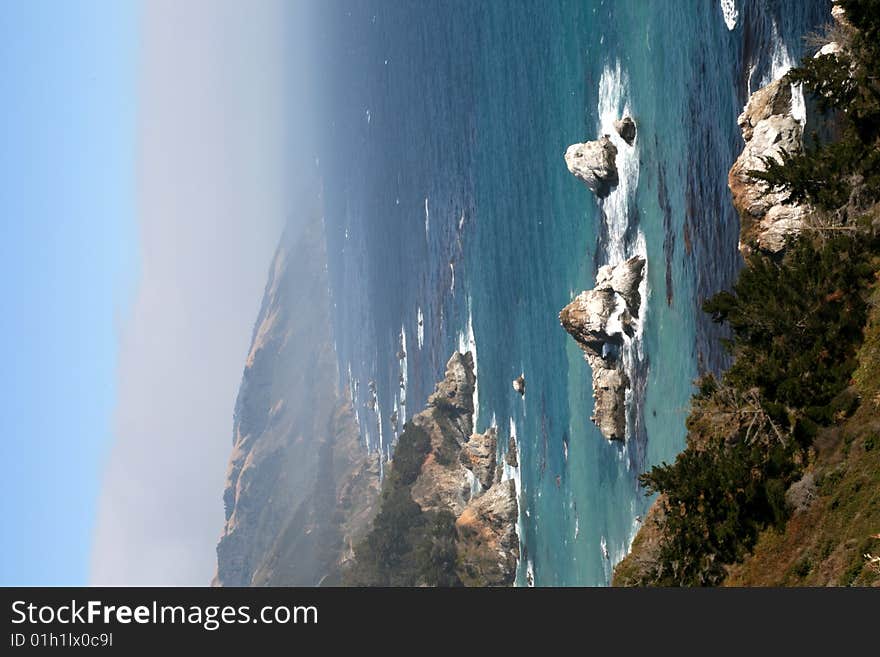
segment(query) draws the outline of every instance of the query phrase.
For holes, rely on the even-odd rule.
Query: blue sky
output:
[[[3,385],[0,496],[0,585],[86,584],[101,474],[110,441],[115,400],[118,333],[130,305],[138,273],[137,226],[135,212],[135,139],[138,41],[137,4],[118,0],[99,2],[60,2],[24,0],[2,2],[0,17],[0,202],[2,209],[0,296],[0,342],[4,367]]]

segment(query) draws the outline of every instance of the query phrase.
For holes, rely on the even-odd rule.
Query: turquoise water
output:
[[[736,2],[737,23],[729,30],[719,2],[631,2],[333,3],[320,19],[321,56],[328,67],[323,102],[321,170],[335,315],[334,330],[344,384],[351,385],[366,446],[388,452],[393,440],[392,414],[409,417],[420,409],[454,348],[476,348],[478,384],[478,431],[496,423],[503,439],[512,431],[519,441],[522,557],[518,583],[544,585],[607,585],[613,564],[624,556],[650,500],[638,488],[635,477],[652,464],[672,459],[684,445],[684,423],[693,381],[699,372],[724,367],[717,331],[698,310],[703,298],[730,284],[740,264],[736,249],[738,227],[726,186],[727,170],[742,146],[736,119],[751,89],[777,74],[800,54],[800,36],[827,19],[827,2]],[[590,369],[556,315],[579,291],[592,287],[597,267],[642,250],[648,259],[648,300],[635,353],[627,444],[608,444],[591,422]],[[621,155],[622,186],[602,205],[567,171],[562,156],[567,145],[599,136],[602,106],[608,118],[627,107],[639,126],[635,146]],[[524,371],[528,394],[521,400],[510,381]],[[375,381],[376,409],[368,407],[369,381]],[[402,334],[406,344],[406,359],[398,360]]]

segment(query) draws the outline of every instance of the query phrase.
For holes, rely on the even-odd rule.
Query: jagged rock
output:
[[[587,354],[602,357],[605,346],[610,343],[621,344],[622,336],[609,334],[607,330],[608,320],[617,306],[614,291],[608,288],[582,291],[574,300],[561,310],[559,317],[561,324]]]
[[[748,171],[755,170],[762,171],[766,169],[763,158],[771,157],[778,162],[782,162],[782,152],[796,154],[802,150],[802,127],[791,115],[775,115],[760,121],[754,128],[752,137],[730,170],[729,181],[735,206],[741,213],[759,219],[774,205],[781,204],[787,194],[780,192],[773,192],[766,183],[752,177]]]
[[[626,423],[625,410],[625,394],[630,384],[629,380],[625,373],[619,366],[609,367],[607,363],[600,358],[589,356],[588,360],[592,369],[592,375],[594,406],[594,412],[591,419],[597,426],[604,437],[609,440],[624,440]]]
[[[802,227],[806,212],[805,207],[784,204],[787,194],[770,188],[768,184],[752,176],[749,172],[766,170],[764,159],[771,158],[782,163],[783,153],[796,154],[802,151],[802,125],[791,116],[791,87],[781,79],[775,81],[753,93],[738,120],[746,146],[731,168],[728,178],[734,204],[741,217],[741,233],[740,248],[744,253],[748,251],[750,243],[755,242],[759,248],[771,253],[777,253],[784,249],[787,235],[796,234]]]
[[[410,496],[422,511],[449,511],[456,517],[457,575],[467,585],[495,586],[512,585],[520,552],[516,531],[518,512],[515,487],[512,481],[500,481],[504,471],[497,462],[497,428],[491,427],[483,434],[473,433],[473,397],[476,378],[473,372],[473,359],[470,353],[456,353],[448,361],[444,378],[436,387],[425,409],[413,417],[412,424],[427,433],[430,441],[430,449],[410,490]],[[512,444],[515,463],[515,445],[511,437],[508,449],[509,454]],[[471,486],[474,476],[479,483],[478,487]]]
[[[512,385],[513,389],[523,397],[525,393],[525,378],[523,373],[520,376],[513,380]]]
[[[490,427],[485,433],[472,435],[470,440],[464,445],[460,455],[460,462],[475,475],[483,489],[488,489],[492,484],[494,478],[497,458],[497,432],[495,427]]]
[[[759,248],[767,253],[779,253],[785,248],[787,239],[791,236],[797,236],[803,228],[807,210],[802,205],[773,205],[759,222],[756,240]]]
[[[775,115],[786,115],[791,113],[791,86],[787,84],[780,78],[757,90],[750,97],[743,111],[738,118],[738,124],[742,131],[743,139],[747,142],[751,140],[754,127],[761,121]]]
[[[456,520],[461,577],[463,582],[484,586],[508,586],[514,581],[519,554],[519,543],[515,528],[518,516],[518,508],[514,481],[508,480],[496,483],[482,495],[473,499]]]
[[[630,384],[617,355],[626,335],[632,335],[632,318],[639,315],[641,301],[638,288],[644,275],[645,260],[639,255],[615,266],[604,266],[598,271],[596,287],[581,293],[561,311],[559,316],[562,326],[578,343],[591,367],[594,396],[594,413],[592,419],[608,440],[625,440],[625,394]]]
[[[511,435],[508,440],[508,446],[507,451],[505,455],[505,460],[507,464],[511,467],[518,467],[517,448],[515,436]]]
[[[411,488],[411,496],[423,511],[449,511],[458,517],[471,498],[471,485],[465,468],[460,462],[456,461],[451,465],[443,465],[436,459],[436,454],[432,453],[428,456],[416,481]]]
[[[628,311],[634,316],[638,316],[641,301],[639,291],[639,285],[641,281],[645,264],[644,258],[636,256],[616,266],[605,265],[599,268],[595,288],[609,288],[621,295],[626,302]]]
[[[456,439],[459,444],[465,444],[471,435],[474,409],[473,400],[476,378],[473,371],[473,355],[469,352],[464,353],[455,353],[448,362],[444,379],[436,385],[434,393],[429,397],[427,405],[432,408],[444,408],[452,411],[452,420],[459,431]]]
[[[431,442],[431,452],[423,464],[421,472],[411,489],[412,498],[424,510],[448,510],[459,516],[471,496],[471,486],[467,471],[461,462],[460,454],[447,458],[449,447],[463,448],[469,441],[473,432],[473,400],[476,378],[473,372],[473,358],[470,352],[453,354],[447,363],[445,378],[435,386],[435,392],[429,397],[426,409],[413,417],[412,423],[427,433]]]
[[[640,300],[638,288],[642,278],[645,264],[644,258],[637,256],[613,267],[603,266],[598,270],[596,288],[582,292],[559,313],[560,321],[562,325],[587,354],[608,359],[608,345],[619,346],[623,340],[623,335],[616,331],[617,327],[609,324],[610,319],[619,319],[621,328],[627,333],[631,328],[632,316],[638,316]],[[624,308],[619,309],[618,296],[623,300]]]
[[[622,139],[630,146],[633,144],[636,134],[636,125],[632,118],[628,116],[614,122],[614,127]]]
[[[564,158],[569,171],[579,179],[583,181],[592,192],[601,198],[608,195],[612,187],[616,186],[619,182],[616,164],[617,149],[606,134],[596,141],[574,144],[568,147],[565,153]]]

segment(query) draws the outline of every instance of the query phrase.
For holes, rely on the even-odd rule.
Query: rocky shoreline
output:
[[[785,154],[794,155],[803,152],[803,126],[792,114],[792,87],[782,79],[778,79],[753,93],[738,119],[745,145],[743,151],[730,169],[728,183],[733,199],[733,203],[741,218],[740,250],[745,256],[755,247],[767,253],[776,254],[782,252],[789,236],[797,235],[801,231],[808,208],[802,205],[785,203],[786,193],[771,189],[767,183],[753,176],[750,172],[766,170],[765,159],[770,158],[782,163]]]
[[[405,499],[396,505],[416,504],[418,516],[430,523],[447,516],[450,520],[449,529],[433,530],[420,540],[437,542],[431,550],[437,552],[452,546],[455,557],[436,562],[432,556],[402,581],[403,585],[435,585],[425,573],[443,570],[445,584],[463,584],[467,586],[509,586],[514,583],[520,554],[520,544],[516,529],[519,511],[515,481],[504,476],[505,468],[499,461],[497,431],[492,426],[483,433],[474,433],[474,396],[476,377],[471,352],[453,354],[447,363],[444,378],[436,386],[424,410],[415,415],[405,428],[386,471],[382,508],[375,522],[373,532],[386,532],[385,527],[421,521],[399,515],[398,507],[389,501]],[[356,549],[356,563],[352,564],[350,579],[354,585],[388,585],[383,572],[385,555],[374,548],[369,538]],[[502,458],[509,469],[518,467],[516,439],[511,435]],[[414,554],[425,554],[425,547],[413,547]],[[423,447],[415,447],[423,440]]]
[[[472,354],[454,353],[447,363],[445,376],[428,400],[426,409],[412,419],[414,425],[424,430],[430,437],[431,449],[412,488],[412,498],[423,511],[451,511],[455,517],[456,545],[460,563],[457,569],[463,582],[477,582],[485,586],[509,586],[513,584],[519,558],[519,542],[516,532],[518,504],[513,480],[502,478],[502,469],[497,462],[497,436],[494,426],[482,434],[474,433],[474,416],[473,395],[476,381]],[[438,458],[443,449],[457,452],[457,458],[450,459]],[[508,449],[517,450],[513,440]]]

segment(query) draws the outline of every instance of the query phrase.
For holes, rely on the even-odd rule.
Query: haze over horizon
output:
[[[113,418],[114,441],[106,462],[92,551],[90,584],[207,585],[216,566],[215,548],[223,523],[222,492],[232,433],[232,413],[248,344],[274,249],[286,220],[295,220],[300,196],[310,193],[304,168],[310,160],[304,99],[307,95],[306,6],[275,0],[254,5],[227,0],[178,3],[164,0],[141,5],[136,154],[136,203],[139,232],[140,274],[129,315],[120,329],[117,406]]]

